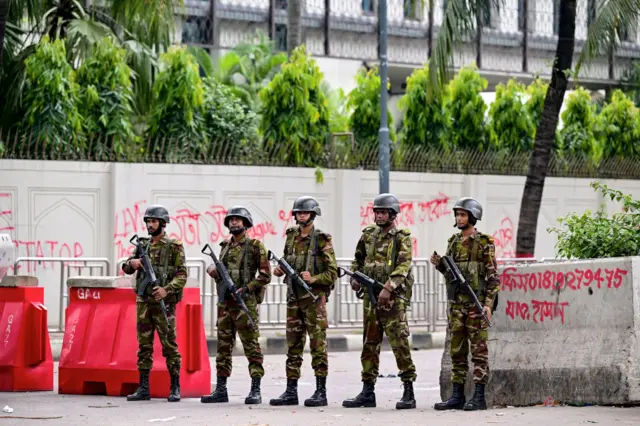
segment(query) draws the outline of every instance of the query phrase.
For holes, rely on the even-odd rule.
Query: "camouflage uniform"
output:
[[[313,406],[326,405],[326,378],[328,374],[328,359],[326,333],[328,322],[326,306],[328,296],[334,287],[337,276],[337,265],[331,235],[312,226],[309,236],[302,236],[300,226],[287,228],[283,259],[298,273],[308,271],[316,281],[308,286],[317,297],[316,302],[304,289],[292,284],[293,294],[288,293],[287,310],[286,337],[288,350],[286,363],[287,389],[280,397],[270,401],[270,405],[298,405],[297,382],[301,375],[300,369],[303,361],[303,352],[307,334],[309,335],[312,364],[316,378],[316,393],[305,401],[305,406]],[[289,280],[285,277],[285,283],[289,284]]]
[[[271,280],[271,270],[265,247],[259,240],[248,238],[245,231],[253,226],[253,220],[249,210],[242,206],[233,206],[228,210],[223,223],[234,237],[221,242],[220,261],[224,266],[237,291],[241,291],[241,297],[249,312],[249,316],[234,299],[230,288],[226,288],[220,273],[208,272],[215,277],[219,296],[217,330],[217,354],[216,358],[217,378],[216,388],[211,394],[201,397],[201,402],[206,403],[228,402],[227,379],[231,374],[232,366],[232,357],[237,331],[243,344],[245,355],[249,362],[249,372],[252,379],[251,391],[245,400],[246,404],[261,404],[260,381],[264,375],[263,356],[259,342],[259,332],[258,305],[263,302],[266,286]],[[242,219],[242,227],[236,223],[232,226],[230,222],[231,218]],[[254,329],[250,320],[255,324]]]
[[[234,283],[241,283],[245,293],[244,300],[256,325],[256,330],[252,329],[246,315],[232,298],[228,297],[223,304],[218,303],[218,320],[217,324],[218,340],[216,363],[217,375],[230,377],[232,368],[232,359],[231,354],[235,345],[236,331],[240,337],[249,365],[248,369],[251,377],[264,377],[263,357],[259,342],[258,315],[258,306],[264,299],[265,286],[271,282],[271,271],[265,247],[259,240],[249,238],[245,235],[240,241],[226,240],[221,243],[221,254],[220,259],[226,267]],[[221,292],[222,280],[216,279],[218,294]]]
[[[414,279],[412,273],[412,243],[410,229],[397,229],[393,223],[396,211],[391,210],[392,217],[389,229],[385,231],[378,225],[369,225],[364,229],[356,247],[354,259],[351,265],[351,272],[359,272],[387,286],[391,293],[392,304],[390,308],[380,306],[374,307],[371,303],[368,292],[364,290],[363,305],[363,349],[361,355],[363,392],[355,398],[344,401],[342,406],[354,408],[363,406],[376,407],[374,388],[379,371],[379,357],[384,333],[388,336],[389,342],[395,357],[400,377],[407,390],[416,379],[416,368],[412,360],[410,344],[408,338],[410,334],[406,316],[407,302],[393,296],[398,294],[410,301]],[[393,194],[382,194],[375,198],[374,210],[385,208],[389,205],[396,206],[399,213],[399,203]],[[414,408],[407,405],[401,400],[396,408]],[[408,401],[413,398],[407,393]]]
[[[172,380],[172,394],[179,389],[179,377],[181,366],[181,359],[176,340],[176,305],[182,298],[183,289],[186,283],[187,273],[184,247],[180,240],[169,238],[163,230],[159,240],[152,243],[151,238],[139,238],[147,253],[157,278],[162,282],[158,285],[167,291],[167,295],[163,300],[166,306],[169,325],[166,321],[160,304],[152,295],[154,284],[147,285],[144,296],[136,296],[137,338],[139,346],[137,365],[141,375],[141,386],[135,394],[128,396],[128,400],[139,400],[148,399],[148,376],[153,364],[153,353],[154,331],[157,331],[162,347],[162,353],[166,360],[166,364]],[[141,254],[137,248],[122,265],[123,272],[130,275],[136,271],[127,264],[131,260],[140,258]],[[136,293],[144,278],[144,271],[138,272],[134,289]],[[145,222],[147,217],[154,217],[145,213]],[[168,211],[166,215],[168,223]],[[170,396],[170,400],[176,399]]]
[[[457,288],[451,284],[451,277],[446,274],[444,263],[440,262],[435,268],[447,278],[447,292],[449,307],[449,329],[451,336],[450,352],[452,363],[452,381],[454,385],[454,395],[450,403],[438,403],[436,409],[453,408],[462,408],[470,410],[486,407],[484,400],[484,386],[487,382],[489,373],[488,356],[488,325],[475,306],[471,295],[462,288]],[[460,231],[449,238],[446,253],[457,265],[482,305],[490,307],[494,310],[500,283],[498,274],[494,240],[491,236],[478,232],[475,227],[471,236],[465,239]],[[472,361],[474,366],[473,379],[476,386],[474,397],[465,406],[463,389],[469,368],[468,363],[469,343],[471,347]],[[469,209],[471,224],[480,219],[482,214],[481,207],[476,211]],[[464,202],[478,202],[472,199],[464,198],[457,203],[455,207],[466,210]]]

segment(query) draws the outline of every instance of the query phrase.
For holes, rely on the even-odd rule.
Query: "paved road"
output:
[[[402,394],[402,387],[397,377],[386,377],[397,373],[392,352],[382,352],[381,372],[385,377],[379,379],[376,389],[378,408],[347,409],[341,407],[342,400],[356,395],[361,388],[359,354],[354,352],[330,353],[330,372],[328,384],[329,406],[324,408],[290,407],[272,407],[268,405],[269,398],[277,397],[285,389],[284,363],[286,358],[281,355],[267,355],[265,359],[267,375],[263,383],[263,404],[255,406],[244,406],[244,398],[248,392],[250,383],[247,372],[247,363],[244,357],[234,357],[234,373],[228,384],[231,402],[227,404],[201,404],[198,399],[186,399],[178,403],[169,403],[163,399],[134,403],[119,397],[60,395],[54,392],[38,393],[0,393],[0,408],[8,405],[15,410],[12,414],[0,414],[0,425],[150,425],[178,424],[193,425],[284,425],[288,426],[343,425],[389,425],[401,423],[405,425],[475,425],[483,424],[564,426],[596,424],[607,425],[640,425],[640,408],[580,407],[539,407],[490,409],[482,412],[437,412],[432,409],[434,403],[440,400],[438,382],[441,349],[413,352],[419,375],[415,386],[418,408],[414,410],[395,411],[395,404]],[[299,397],[302,401],[314,392],[314,382],[309,355],[305,354],[303,377],[299,383]],[[7,416],[40,417],[44,419],[14,419]]]

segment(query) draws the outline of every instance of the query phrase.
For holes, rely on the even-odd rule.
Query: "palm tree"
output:
[[[302,0],[288,0],[287,4],[288,14],[287,37],[287,51],[289,55],[298,46],[302,43]]]
[[[137,0],[109,0],[98,6],[91,6],[86,9],[76,0],[0,0],[0,113],[2,126],[13,123],[14,115],[19,113],[24,79],[24,60],[31,54],[43,35],[48,34],[51,39],[65,39],[69,62],[76,66],[90,54],[95,43],[105,37],[111,37],[127,50],[127,61],[133,72],[134,89],[138,114],[145,114],[151,101],[153,76],[156,68],[156,57],[170,46],[170,38],[175,28],[175,8],[183,5],[182,0],[161,0],[157,1]]]

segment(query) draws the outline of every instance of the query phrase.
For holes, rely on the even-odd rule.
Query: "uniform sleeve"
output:
[[[322,262],[325,265],[326,269],[323,273],[312,276],[315,280],[314,284],[325,286],[331,286],[336,280],[338,276],[337,267],[337,263],[332,242],[332,236],[326,233],[318,237],[318,261]]]
[[[354,256],[354,259],[351,264],[351,272],[358,272],[356,271],[362,272],[364,267],[364,263],[366,258],[366,247],[364,235],[360,237],[360,238],[357,244]]]
[[[395,264],[395,268],[390,274],[389,282],[391,287],[391,292],[404,284],[406,278],[411,271],[413,246],[410,235],[408,235],[401,233],[401,237],[399,238],[397,255]]]
[[[179,241],[174,241],[172,245],[172,250],[174,250],[174,260],[175,274],[173,278],[165,288],[167,292],[175,294],[180,292],[185,287],[187,278],[187,272],[185,254],[184,245]]]
[[[497,267],[497,262],[495,254],[495,246],[493,238],[489,237],[488,239],[488,243],[483,250],[483,261],[486,273],[487,290],[484,305],[492,308],[496,294],[497,294],[500,288],[500,282]]]
[[[258,275],[256,278],[249,282],[248,286],[250,291],[255,291],[265,286],[271,282],[271,270],[269,261],[267,256],[267,252],[265,247],[262,242],[258,241],[257,240],[257,244],[254,248],[254,255],[257,261],[258,267]]]
[[[126,274],[129,275],[133,274],[136,271],[128,265],[128,262],[133,259],[137,259],[140,257],[139,252],[137,246],[134,251],[125,261],[121,266],[122,271]]]
[[[452,245],[451,243],[453,239],[453,237],[452,237],[448,240],[447,249],[445,253],[446,256],[451,256],[452,254]],[[439,264],[435,266],[437,270],[443,274],[445,274],[446,270],[446,269],[444,265],[444,261],[441,260]]]

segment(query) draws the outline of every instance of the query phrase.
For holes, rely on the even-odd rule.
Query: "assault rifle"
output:
[[[238,295],[237,292],[238,291],[229,274],[228,271],[222,262],[218,259],[213,250],[208,244],[205,244],[201,251],[204,254],[209,255],[212,259],[215,265],[217,273],[223,283],[223,285],[219,293],[219,302],[224,303],[228,291],[234,300],[246,314],[251,325],[251,327],[255,329],[255,324],[245,303],[242,295]],[[204,251],[208,248],[208,252]]]
[[[354,279],[361,284],[360,290],[356,292],[356,296],[361,300],[363,297],[365,287],[366,289],[370,300],[374,308],[378,303],[378,297],[384,286],[381,282],[377,281],[358,271],[353,272],[341,267],[337,268],[339,272],[338,276],[341,277],[347,275]],[[395,294],[396,297],[408,303],[411,301],[402,296]]]
[[[137,234],[136,234],[130,239],[130,243],[137,247],[140,254],[140,258],[143,268],[144,278],[138,289],[137,296],[144,296],[147,286],[151,284],[152,288],[161,284],[161,281],[157,279],[156,275],[148,255],[148,251],[145,251],[144,246],[141,242]],[[163,300],[161,298],[160,303],[167,325],[169,323],[166,306]]]
[[[457,265],[450,256],[444,256],[441,257],[448,272],[451,274],[453,283],[456,287],[461,286],[466,289],[473,299],[475,306],[479,313],[481,313],[484,318],[489,326],[490,327],[492,326],[489,320],[483,311],[483,308],[476,295],[472,288],[471,288],[460,270]],[[435,251],[434,254],[438,254]]]
[[[269,250],[268,255],[269,260],[275,260],[282,269],[289,280],[288,289],[290,294],[295,295],[293,288],[294,283],[298,286],[302,288],[316,301],[318,297],[314,295],[311,289],[298,273],[296,273],[286,260],[277,257],[273,252]]]

